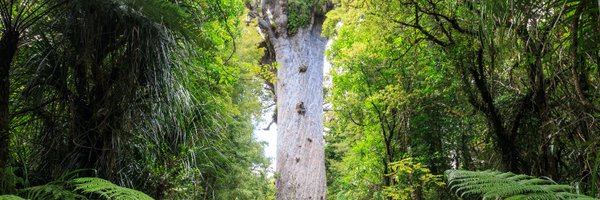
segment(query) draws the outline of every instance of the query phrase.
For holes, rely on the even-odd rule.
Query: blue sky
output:
[[[276,161],[276,157],[277,135],[277,124],[272,124],[269,130],[262,130],[271,122],[271,118],[273,113],[272,109],[269,109],[269,111],[265,112],[260,123],[256,126],[254,132],[254,136],[257,140],[266,142],[267,143],[265,147],[264,152],[265,156],[271,159],[271,164],[270,171],[275,171]]]

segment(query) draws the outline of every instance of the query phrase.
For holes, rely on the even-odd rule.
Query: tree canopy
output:
[[[384,192],[386,187],[400,187],[410,180],[397,180],[389,165],[396,161],[407,158],[415,158],[428,167],[432,174],[441,174],[446,169],[496,169],[549,177],[554,180],[578,185],[582,192],[596,195],[598,184],[597,155],[598,127],[598,31],[599,25],[598,5],[589,1],[455,1],[429,0],[365,1],[340,1],[337,8],[328,14],[326,33],[334,40],[327,57],[331,59],[333,86],[328,95],[333,107],[327,118],[330,129],[328,136],[329,191],[340,198],[375,199],[396,195]],[[433,192],[437,186],[425,187],[420,183],[410,199],[450,199],[445,192]]]

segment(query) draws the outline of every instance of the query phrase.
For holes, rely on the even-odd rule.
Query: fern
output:
[[[82,172],[89,171],[86,169],[79,169],[64,174],[52,181],[44,185],[34,186],[25,188],[20,190],[19,194],[27,199],[35,200],[60,199],[70,200],[81,199],[86,199],[86,197],[76,193],[71,190],[65,188],[70,188],[68,180],[72,179]]]
[[[142,192],[136,190],[123,187],[114,184],[109,181],[99,178],[88,177],[65,180],[77,172],[74,172],[63,176],[54,181],[44,185],[30,187],[19,190],[20,196],[10,195],[0,195],[0,200],[21,200],[25,199],[38,200],[85,200],[89,198],[83,195],[86,194],[94,194],[94,199],[101,196],[101,199],[146,200],[153,200],[151,197]]]
[[[25,198],[34,200],[38,199],[42,200],[51,199],[66,199],[70,200],[81,199],[86,199],[85,197],[70,190],[65,189],[64,186],[57,184],[50,183],[45,185],[35,186],[23,189],[23,190],[26,195]]]
[[[135,200],[152,200],[152,198],[144,193],[139,191],[119,186],[114,184],[109,181],[103,179],[90,177],[85,177],[83,178],[78,178],[73,180],[72,182],[75,187],[75,191],[80,191],[84,193],[90,193],[97,194],[107,199]]]
[[[516,174],[509,172],[485,171],[447,170],[448,184],[451,190],[455,191],[460,197],[471,196],[479,197],[483,199],[529,200],[543,200],[547,199],[552,200],[558,199],[581,200],[595,200],[595,198],[579,194],[573,193],[575,190],[574,186],[557,184],[550,180],[538,178],[520,174]]]
[[[0,195],[0,200],[26,200],[18,196],[12,195]]]

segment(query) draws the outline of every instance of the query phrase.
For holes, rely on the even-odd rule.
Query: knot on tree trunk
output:
[[[299,102],[296,106],[296,111],[299,113],[297,114],[304,115],[306,112],[306,110],[303,102]]]

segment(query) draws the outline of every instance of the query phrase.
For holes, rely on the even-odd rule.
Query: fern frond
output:
[[[574,186],[557,184],[550,180],[543,179],[521,174],[515,174],[511,172],[485,171],[448,170],[446,172],[448,179],[448,184],[451,190],[455,191],[457,196],[476,196],[485,199],[527,200],[539,200],[572,199],[592,200],[596,198],[573,193],[575,190]]]
[[[107,199],[137,200],[152,200],[154,199],[142,192],[135,190],[119,186],[114,184],[109,181],[100,178],[87,177],[83,178],[78,178],[73,180],[72,182],[75,187],[75,191],[80,191],[84,193],[90,193],[97,194]]]
[[[559,192],[561,193],[557,193],[557,196],[561,199],[579,200],[598,200],[595,198],[579,194],[568,193],[564,192]]]
[[[27,199],[37,200],[36,199],[42,200],[51,199],[67,199],[71,200],[82,199],[86,199],[85,197],[72,191],[65,189],[62,185],[50,184],[35,186],[26,188],[23,190],[26,195]]]
[[[18,196],[12,195],[0,195],[0,200],[26,200]]]

